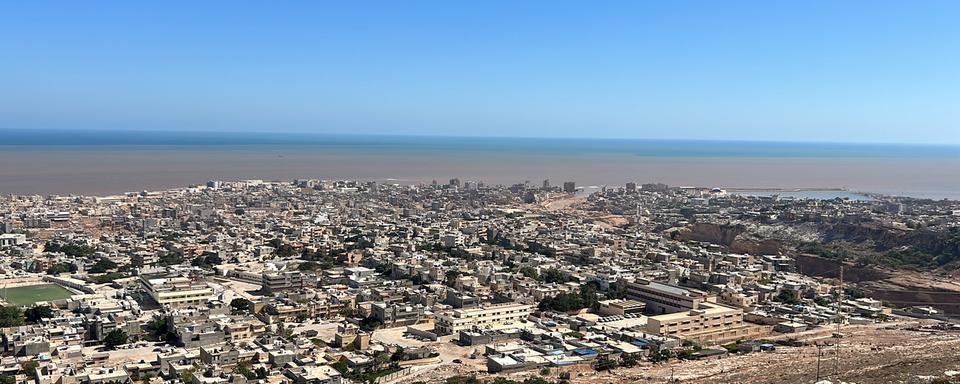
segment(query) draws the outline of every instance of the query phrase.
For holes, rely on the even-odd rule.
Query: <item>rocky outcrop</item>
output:
[[[823,242],[844,241],[852,243],[869,243],[876,251],[885,251],[901,247],[908,246],[916,250],[933,255],[946,254],[960,255],[960,243],[950,240],[948,231],[935,231],[926,229],[914,230],[907,230],[885,227],[873,224],[860,224],[839,223],[835,224],[825,224],[820,227],[823,234]]]
[[[725,224],[703,223],[697,223],[681,230],[678,234],[678,239],[686,241],[689,240],[696,241],[707,242],[724,246],[729,246],[735,241],[738,236],[746,230],[745,226],[741,224]]]

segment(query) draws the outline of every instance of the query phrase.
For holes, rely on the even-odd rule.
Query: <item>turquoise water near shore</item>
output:
[[[549,178],[555,185],[572,179],[582,186],[595,185],[619,186],[629,182],[661,182],[673,185],[731,188],[791,188],[824,189],[843,188],[848,190],[932,198],[960,198],[960,146],[935,146],[637,140],[545,139],[318,135],[218,134],[162,134],[121,135],[110,133],[65,134],[22,133],[7,136],[0,146],[0,194],[109,194],[130,191],[166,189],[214,180],[252,179],[287,180],[298,178],[351,179],[404,183],[443,181],[455,177],[494,184],[537,183]]]

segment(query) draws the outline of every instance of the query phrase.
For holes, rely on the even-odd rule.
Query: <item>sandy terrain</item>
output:
[[[937,377],[944,377],[960,369],[960,333],[947,331],[923,332],[907,329],[916,326],[916,321],[903,323],[844,327],[845,336],[840,343],[840,360],[836,359],[836,348],[832,345],[822,345],[820,363],[821,380],[852,383],[927,383]],[[622,383],[669,383],[673,381],[685,383],[755,383],[759,384],[814,383],[817,377],[817,348],[813,341],[818,339],[822,343],[833,343],[828,329],[801,334],[801,340],[808,340],[810,345],[795,347],[778,346],[776,351],[743,355],[733,355],[717,360],[672,362],[659,365],[648,363],[630,369],[622,368],[600,374],[585,366],[573,368],[571,383],[578,384]],[[440,384],[446,377],[459,374],[475,374],[479,377],[492,377],[485,373],[481,360],[464,360],[464,364],[438,366],[417,375],[417,380]],[[510,378],[521,380],[526,377],[540,375],[536,370],[509,374]],[[560,371],[554,368],[546,379],[555,379]]]

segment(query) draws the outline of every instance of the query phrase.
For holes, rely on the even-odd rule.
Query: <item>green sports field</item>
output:
[[[50,301],[70,298],[73,294],[69,290],[54,284],[41,284],[39,285],[24,286],[5,288],[0,288],[0,297],[2,297],[10,304],[22,306],[28,306],[40,301]]]

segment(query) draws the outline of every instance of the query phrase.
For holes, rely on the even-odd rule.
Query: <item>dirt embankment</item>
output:
[[[929,306],[939,309],[950,315],[960,315],[960,285],[948,279],[943,279],[930,273],[919,272],[907,270],[896,270],[881,268],[874,266],[861,266],[822,258],[810,255],[798,255],[796,258],[798,271],[807,275],[826,278],[839,279],[840,266],[843,266],[843,279],[845,283],[854,284],[865,292],[867,296],[888,302],[898,307]]]
[[[941,230],[920,229],[916,230],[883,226],[873,223],[856,224],[852,223],[837,223],[833,224],[822,224],[819,229],[823,234],[823,243],[829,243],[835,241],[843,241],[858,244],[870,244],[876,251],[885,251],[901,247],[908,246],[916,250],[933,255],[948,254],[960,254],[960,243],[951,242],[949,232]]]
[[[782,245],[780,241],[772,239],[753,240],[744,235],[747,230],[746,226],[739,224],[730,224],[696,223],[678,232],[678,239],[706,242],[720,245],[726,247],[732,252],[749,254],[753,255],[778,254],[781,250]]]

